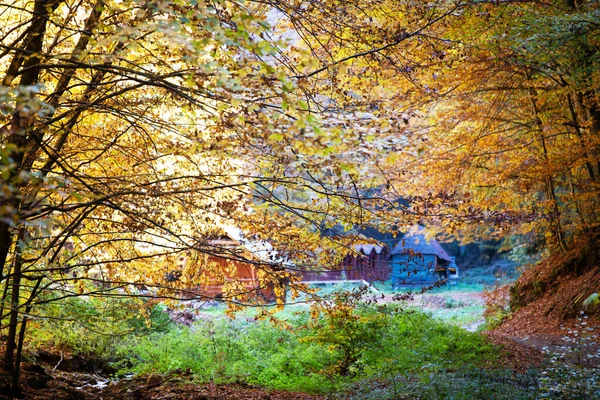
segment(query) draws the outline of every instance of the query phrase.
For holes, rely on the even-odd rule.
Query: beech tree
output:
[[[543,2],[506,0],[470,2],[374,2],[367,5],[331,3],[312,5],[313,18],[304,13],[292,14],[292,21],[307,32],[305,36],[315,35],[313,51],[327,66],[314,74],[322,78],[316,93],[333,92],[338,108],[368,110],[378,133],[394,131],[396,149],[381,166],[389,186],[410,203],[411,211],[427,214],[430,223],[467,240],[491,236],[501,238],[511,234],[529,235],[550,248],[567,249],[571,243],[597,227],[598,189],[597,180],[598,150],[598,6],[596,2],[576,1]],[[325,22],[318,18],[322,15],[340,15]]]
[[[442,84],[453,90],[440,102],[432,116],[436,126],[430,138],[435,144],[425,168],[434,171],[438,162],[463,197],[465,205],[518,215],[524,223],[510,229],[516,233],[532,233],[550,248],[567,249],[571,243],[597,227],[598,189],[597,185],[599,100],[598,95],[598,5],[593,2],[556,2],[549,4],[534,2],[506,2],[500,5],[487,4],[468,9],[448,32],[448,37],[455,44],[447,59],[456,75],[462,78],[458,83],[451,77]]]
[[[202,255],[225,254],[233,261],[244,257],[214,244],[226,225],[237,227],[255,242],[268,242],[277,253],[256,262],[261,285],[272,284],[280,295],[286,285],[303,290],[293,269],[339,265],[356,236],[333,238],[322,233],[335,225],[349,229],[375,223],[381,230],[396,231],[421,221],[471,237],[548,231],[548,244],[565,248],[573,238],[597,227],[598,179],[600,175],[598,73],[598,7],[596,2],[482,1],[397,1],[389,0],[306,2],[278,0],[262,2],[226,1],[37,0],[0,3],[0,120],[0,282],[2,289],[0,328],[8,339],[3,363],[17,387],[20,356],[29,316],[42,303],[73,296],[109,294],[116,296],[135,295],[136,288],[152,288],[152,296],[171,298],[208,275],[227,273],[202,260]],[[233,282],[223,297],[234,308],[244,303],[243,288]],[[182,278],[172,283],[165,277],[177,265]],[[181,257],[200,261],[178,265]],[[294,266],[282,268],[282,259]]]
[[[378,175],[379,164],[368,162],[393,151],[382,137],[367,146],[360,146],[363,135],[374,135],[374,124],[357,130],[350,114],[318,113],[307,88],[310,76],[323,67],[306,46],[285,39],[286,26],[274,28],[268,18],[289,8],[289,4],[233,1],[195,2],[97,1],[39,0],[0,3],[0,55],[1,95],[0,166],[1,170],[0,237],[1,330],[7,338],[3,364],[17,391],[20,359],[28,320],[42,304],[76,296],[141,296],[137,289],[150,289],[152,297],[177,298],[180,290],[203,281],[208,276],[226,276],[227,272],[203,260],[202,255],[218,254],[255,263],[261,286],[272,285],[280,295],[287,285],[302,289],[294,269],[340,264],[354,237],[324,238],[322,231],[337,224],[351,229],[382,217],[384,205],[388,210],[382,230],[399,224],[391,212],[406,217],[406,225],[419,216],[391,203],[380,189],[387,182]],[[269,260],[245,260],[241,254],[215,245],[213,239],[223,233],[224,226],[235,226],[256,242],[267,240],[278,253]],[[244,287],[231,282],[222,298],[234,308],[244,303]],[[179,268],[180,280],[167,279],[174,267]],[[281,260],[291,260],[295,268],[282,268]],[[178,264],[183,256],[199,262]]]
[[[134,287],[154,287],[155,295],[174,296],[166,291],[192,283],[185,280],[169,285],[164,278],[177,255],[199,252],[207,254],[229,251],[209,245],[209,240],[220,233],[220,225],[233,224],[256,235],[305,241],[297,246],[298,253],[315,247],[314,232],[300,233],[302,227],[290,224],[290,216],[303,218],[304,224],[313,225],[323,206],[301,209],[274,195],[274,187],[288,185],[310,190],[310,183],[296,171],[284,173],[291,164],[288,157],[301,158],[305,150],[280,152],[275,131],[317,129],[318,123],[309,113],[305,115],[293,97],[294,84],[276,60],[278,49],[287,45],[271,38],[264,6],[234,2],[194,3],[37,0],[2,4],[2,132],[2,196],[0,230],[0,277],[3,287],[1,327],[8,337],[3,368],[13,376],[13,387],[17,388],[18,370],[28,315],[36,305],[48,300],[43,293],[61,291],[54,299],[102,292],[121,293]],[[274,283],[278,292],[292,277],[290,272],[263,264],[261,281]],[[281,209],[276,222],[268,213],[263,215],[252,197]],[[200,262],[204,274],[224,274]],[[234,304],[239,294],[233,289],[224,298]],[[182,277],[194,276],[193,271],[183,271]],[[85,282],[98,282],[101,286],[88,286]],[[286,102],[287,115],[281,111]]]

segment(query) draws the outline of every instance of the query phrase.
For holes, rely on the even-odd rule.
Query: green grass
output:
[[[500,350],[487,342],[483,336],[460,328],[480,321],[484,306],[468,293],[478,293],[480,286],[465,283],[426,292],[419,301],[425,305],[420,310],[396,303],[384,304],[355,303],[355,308],[339,304],[339,308],[322,307],[317,315],[311,315],[308,303],[290,306],[274,315],[286,324],[276,325],[256,318],[260,310],[251,308],[239,313],[235,320],[225,317],[225,306],[201,308],[202,318],[192,327],[171,325],[165,307],[140,300],[83,298],[66,299],[40,308],[29,324],[29,361],[34,361],[35,349],[41,349],[108,362],[121,375],[128,373],[136,374],[191,372],[198,383],[212,382],[225,384],[235,382],[270,388],[322,394],[339,399],[489,399],[596,398],[599,392],[597,373],[555,361],[538,372],[519,374],[497,367],[497,357]],[[357,288],[342,285],[326,288],[333,300],[342,298],[339,292]],[[573,338],[579,340],[584,331],[582,322],[581,332]]]
[[[462,279],[454,284],[445,284],[428,290],[427,293],[463,292],[482,292],[485,287],[484,283]],[[375,293],[388,294],[412,292],[420,292],[423,286],[405,287],[398,289],[394,289],[390,281],[384,282],[376,282],[371,285],[377,292]]]
[[[53,302],[38,308],[36,315],[32,316],[27,326],[27,348],[30,354],[26,354],[27,357],[35,357],[36,350],[43,349],[57,353],[62,353],[110,361],[115,357],[115,345],[131,336],[146,335],[156,332],[166,332],[172,325],[163,305],[149,303],[145,300],[128,299],[81,297],[79,298],[68,298],[61,301]],[[145,313],[139,311],[144,309]]]
[[[429,308],[423,309],[418,307],[412,307],[434,317],[455,325],[462,326],[466,326],[483,320],[483,313],[485,309],[483,305],[463,304],[452,304],[452,294],[473,293],[481,293],[485,287],[481,284],[458,283],[457,285],[446,285],[426,292],[423,296],[441,296],[448,295],[447,300],[448,304],[444,307],[438,308]],[[286,306],[284,310],[274,314],[278,319],[292,319],[295,314],[305,312],[309,307],[308,303],[302,303],[307,298],[301,297],[302,298],[293,300],[300,303]],[[340,292],[356,289],[359,285],[341,284],[328,285],[320,289],[319,296],[330,296]],[[372,285],[378,291],[370,291],[369,297],[384,295],[390,295],[407,292],[409,290],[399,291],[391,291],[391,285],[380,284]],[[215,305],[215,306],[202,309],[202,313],[216,317],[223,316],[226,309],[224,305]],[[251,308],[242,311],[237,314],[239,318],[253,318],[260,313],[260,309]],[[288,301],[292,301],[288,296]]]
[[[103,359],[123,374],[173,373],[190,370],[198,383],[244,383],[268,388],[324,394],[342,399],[448,398],[530,398],[531,390],[521,382],[526,378],[493,367],[499,350],[487,342],[484,337],[416,310],[397,310],[397,305],[375,306],[359,305],[360,311],[348,307],[337,309],[324,308],[318,316],[310,317],[307,305],[290,306],[276,316],[286,321],[288,329],[265,321],[255,320],[256,310],[244,311],[234,320],[224,317],[224,307],[201,309],[204,317],[191,327],[165,325],[166,312],[159,305],[145,318],[138,316],[139,304],[125,301],[112,304],[95,300],[73,299],[46,310],[46,315],[53,318],[33,321],[30,346],[47,347]],[[468,307],[452,307],[441,311],[454,323],[468,322],[473,310]],[[63,320],[68,314],[79,315],[78,320]],[[506,394],[506,397],[492,397],[495,392]]]
[[[192,371],[198,382],[241,382],[276,389],[294,390],[314,393],[343,395],[377,382],[392,393],[395,386],[431,381],[431,375],[491,367],[499,351],[478,334],[470,333],[416,311],[396,313],[387,308],[384,313],[366,309],[360,313],[323,315],[317,320],[309,321],[306,313],[294,314],[294,320],[287,321],[294,327],[289,331],[264,322],[222,319],[197,325],[190,328],[174,328],[167,333],[155,334],[125,343],[120,347],[121,357],[127,359],[132,367],[123,369],[122,373],[132,372],[136,373],[167,372],[180,369]]]
[[[486,308],[482,305],[473,305],[456,308],[438,309],[429,311],[426,312],[433,317],[455,325],[463,327],[471,324],[478,323],[483,321],[483,313]]]

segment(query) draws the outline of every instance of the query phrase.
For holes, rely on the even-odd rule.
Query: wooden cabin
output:
[[[310,284],[367,283],[390,281],[394,287],[429,285],[441,280],[455,282],[458,277],[458,269],[452,259],[435,239],[426,239],[423,228],[417,227],[408,233],[390,250],[385,244],[367,243],[355,245],[338,268],[332,269],[294,272],[302,276],[302,282]],[[186,297],[222,298],[227,294],[245,301],[276,301],[274,285],[266,285],[259,275],[266,270],[281,270],[281,266],[267,264],[237,241],[226,236],[209,242],[212,254],[203,254],[193,261],[196,265],[182,269],[195,272],[190,280],[201,284],[184,291]]]
[[[441,280],[446,280],[450,283],[456,283],[458,279],[458,268],[454,261],[435,239],[426,239],[423,227],[415,226],[399,241],[395,240],[390,243],[391,252],[383,241],[372,243],[355,245],[352,252],[346,256],[339,268],[327,270],[302,272],[302,281],[311,284],[332,284],[345,282],[356,283],[369,283],[390,281],[394,287],[431,285]]]
[[[353,252],[347,255],[339,268],[326,270],[305,271],[301,272],[303,282],[313,284],[332,284],[345,282],[354,283],[370,283],[388,280],[390,275],[389,251],[386,246],[375,244],[361,244],[353,246]]]
[[[429,285],[441,280],[452,278],[451,274],[458,276],[457,268],[452,259],[435,239],[427,239],[422,228],[419,227],[406,234],[400,242],[394,247],[390,253],[391,273],[392,286],[397,287],[419,285]]]
[[[261,268],[270,268],[271,266],[258,258],[242,246],[239,242],[228,237],[224,237],[207,242],[215,250],[208,254],[200,254],[193,260],[186,260],[183,270],[191,272],[191,280],[200,284],[182,291],[184,297],[191,298],[223,299],[227,296],[242,301],[274,302],[276,298],[273,285],[267,284],[259,277]]]
[[[343,263],[346,279],[351,280],[359,280],[367,282],[371,284],[375,282],[385,281],[389,279],[391,270],[389,259],[389,251],[386,246],[374,244],[361,244],[354,246],[354,253],[347,256]]]
[[[336,269],[334,270],[318,270],[304,271],[298,272],[302,277],[302,282],[306,283],[317,284],[332,284],[345,281],[347,280],[344,269]]]

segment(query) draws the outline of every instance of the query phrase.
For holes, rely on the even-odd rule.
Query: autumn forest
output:
[[[0,399],[281,399],[591,399],[600,397],[600,214],[600,2],[589,0],[0,0]]]

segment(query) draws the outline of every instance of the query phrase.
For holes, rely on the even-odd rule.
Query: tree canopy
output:
[[[171,297],[205,275],[226,273],[203,258],[215,254],[246,260],[246,256],[215,244],[227,227],[236,227],[250,240],[271,245],[270,258],[254,259],[261,283],[281,292],[297,279],[292,270],[339,264],[358,235],[326,236],[327,229],[341,225],[347,232],[369,225],[395,232],[420,221],[465,239],[521,233],[550,247],[566,249],[574,239],[597,229],[600,169],[599,27],[600,9],[595,1],[429,1],[389,0],[303,2],[295,1],[197,1],[35,0],[0,3],[0,176],[0,282],[3,288],[0,328],[9,330],[4,366],[9,371],[17,370],[27,316],[35,306],[64,297],[110,292],[119,296],[150,287],[154,296]],[[233,305],[244,302],[235,284],[225,297]],[[182,269],[179,281],[166,279],[175,266]],[[188,257],[201,261],[181,264]]]

